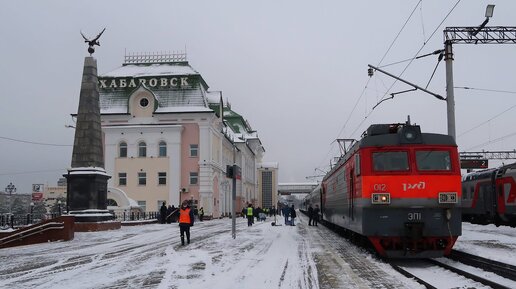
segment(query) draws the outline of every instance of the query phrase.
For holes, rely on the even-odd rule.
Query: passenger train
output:
[[[351,236],[360,238],[371,244],[379,255],[389,258],[422,258],[448,255],[462,230],[460,209],[461,193],[461,177],[457,146],[453,138],[447,135],[428,133],[421,133],[420,125],[402,124],[379,124],[371,125],[362,136],[360,140],[355,142],[324,177],[320,186],[313,190],[304,200],[305,211],[309,205],[320,207],[323,222],[344,230]]]
[[[505,225],[516,226],[516,163],[500,167],[489,169],[468,174],[463,177],[462,186],[462,213],[463,221],[468,221],[473,223],[484,224],[494,223],[496,226]]]

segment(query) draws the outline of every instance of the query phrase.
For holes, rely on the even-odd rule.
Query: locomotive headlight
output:
[[[406,131],[405,134],[405,138],[408,140],[412,140],[416,137],[415,136],[414,132],[410,131]]]
[[[371,203],[374,204],[390,204],[390,193],[373,193],[371,199]]]

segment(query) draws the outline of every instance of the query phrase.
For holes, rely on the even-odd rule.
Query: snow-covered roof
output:
[[[132,64],[126,64],[112,71],[99,76],[100,110],[101,114],[121,114],[129,112],[129,98],[140,89],[144,89],[150,92],[155,98],[158,104],[155,112],[159,113],[188,112],[213,112],[208,106],[208,96],[212,96],[219,95],[218,92],[207,92],[208,86],[204,81],[201,75],[195,70],[185,60],[184,62]]]
[[[277,162],[264,162],[257,164],[258,168],[273,168],[277,169],[279,167],[279,163]]]
[[[207,91],[206,94],[206,98],[207,96],[208,103],[212,104],[220,104],[220,99],[222,92],[220,91]]]
[[[132,77],[136,78],[139,77],[162,76],[195,75],[199,75],[199,73],[191,67],[188,63],[184,62],[179,62],[175,63],[146,64],[133,64],[125,65],[109,72],[104,74],[100,75],[100,77]]]

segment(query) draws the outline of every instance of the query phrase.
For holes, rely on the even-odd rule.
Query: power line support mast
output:
[[[480,26],[474,27],[446,27],[444,31],[445,56],[446,70],[447,111],[448,123],[448,134],[456,140],[455,119],[455,107],[453,81],[453,55],[452,44],[516,44],[516,27],[507,27],[503,26],[489,27],[485,27],[489,20],[493,16],[494,5],[488,5],[486,9],[485,20]]]

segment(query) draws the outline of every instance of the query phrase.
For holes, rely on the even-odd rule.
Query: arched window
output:
[[[138,157],[146,157],[147,153],[146,152],[146,143],[144,142],[140,142],[138,145]]]
[[[127,143],[123,142],[122,141],[119,145],[119,156],[120,158],[124,158],[127,157]]]
[[[108,199],[107,202],[107,206],[118,206],[117,202],[116,201],[112,199]]]
[[[159,155],[160,157],[164,157],[167,156],[167,146],[166,142],[162,141],[160,141],[159,144]]]

